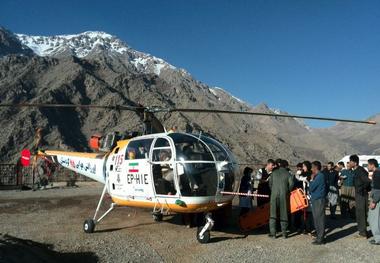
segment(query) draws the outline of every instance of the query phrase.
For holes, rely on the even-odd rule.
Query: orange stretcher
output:
[[[267,203],[239,217],[239,226],[242,231],[248,231],[259,228],[268,224],[270,215],[270,207],[269,203]]]
[[[290,212],[293,213],[298,212],[296,211],[302,210],[308,207],[309,204],[306,196],[302,189],[297,189],[293,191],[292,191],[290,195]]]
[[[270,215],[270,205],[271,204],[267,203],[239,217],[239,226],[242,231],[248,231],[253,230],[259,228],[268,224]],[[293,213],[308,207],[308,200],[304,192],[300,189],[295,189],[297,190],[292,191],[290,195],[290,212]]]

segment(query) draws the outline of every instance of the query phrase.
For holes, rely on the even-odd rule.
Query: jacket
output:
[[[372,182],[372,186],[371,197],[372,201],[376,203],[380,202],[380,170],[378,169],[373,173]]]
[[[353,171],[354,175],[354,179],[355,193],[361,195],[367,195],[370,190],[370,187],[371,181],[368,176],[368,173],[363,167],[359,166],[354,170]]]
[[[344,169],[343,171],[342,169],[341,176],[344,177],[343,185],[347,187],[353,187],[354,185],[354,175],[352,170],[348,169]]]
[[[339,173],[338,172],[334,170],[329,170],[331,171],[327,171],[325,175],[328,177],[326,179],[329,186],[333,186],[337,188],[338,188]]]
[[[326,185],[325,174],[321,172],[319,172],[310,183],[309,185],[309,189],[312,201],[318,200],[326,197]]]
[[[271,197],[275,197],[274,198],[278,197],[282,198],[286,198],[288,194],[289,194],[293,187],[293,178],[291,174],[284,168],[280,168],[275,170],[269,178],[269,186],[271,190]]]
[[[239,189],[239,193],[248,193],[248,191],[252,191],[251,178],[251,176],[249,175],[243,175],[243,177],[242,177]]]

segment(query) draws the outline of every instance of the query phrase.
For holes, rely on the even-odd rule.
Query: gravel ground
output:
[[[380,262],[380,247],[372,246],[365,240],[354,238],[356,227],[351,221],[341,220],[328,221],[329,232],[326,246],[311,246],[311,237],[304,235],[294,235],[286,240],[281,239],[273,240],[268,238],[265,229],[243,235],[233,222],[236,218],[232,218],[231,224],[222,231],[213,231],[211,243],[202,245],[195,240],[195,228],[189,229],[182,225],[180,216],[169,216],[164,218],[164,222],[158,223],[153,222],[150,211],[145,209],[117,208],[98,226],[94,234],[85,234],[82,230],[83,220],[93,215],[102,187],[95,183],[81,183],[78,188],[57,187],[41,191],[0,191],[0,262],[139,262],[282,262]]]

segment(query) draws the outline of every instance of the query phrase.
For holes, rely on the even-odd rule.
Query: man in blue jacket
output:
[[[325,243],[325,210],[326,186],[325,175],[321,172],[322,164],[318,161],[314,161],[312,164],[312,174],[309,189],[311,197],[312,212],[316,231],[317,239],[311,244],[317,245],[321,245]]]
[[[343,184],[341,188],[341,197],[340,201],[341,215],[344,217],[348,217],[355,218],[355,213],[354,209],[355,205],[355,195],[354,178],[354,174],[351,168],[350,162],[347,162],[347,164],[346,169],[343,162],[341,162],[338,164],[341,169],[340,179],[343,180]]]

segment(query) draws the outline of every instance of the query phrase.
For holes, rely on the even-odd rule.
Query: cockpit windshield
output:
[[[220,188],[224,188],[225,191],[233,191],[235,183],[235,179],[238,171],[236,159],[235,158],[231,151],[223,145],[217,141],[211,138],[204,136],[200,137],[209,147],[213,153],[217,161],[226,161],[229,163],[228,166],[229,167],[228,172],[224,172],[224,180],[221,180],[220,184]]]
[[[216,161],[229,161],[229,157],[228,153],[224,147],[218,142],[217,141],[205,136],[201,136],[202,141],[203,141],[206,143],[213,153],[216,159]]]
[[[214,161],[210,149],[199,139],[195,137],[184,134],[176,133],[168,135],[173,139],[175,146],[177,155],[177,159],[183,161]]]
[[[216,194],[218,184],[218,180],[216,166],[211,150],[200,138],[185,134],[178,133],[168,134],[173,139],[176,150],[177,164],[177,171],[179,178],[179,183],[181,194],[184,196],[212,196]]]

